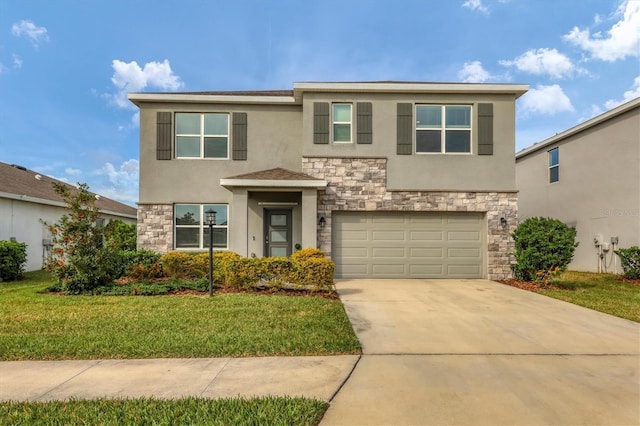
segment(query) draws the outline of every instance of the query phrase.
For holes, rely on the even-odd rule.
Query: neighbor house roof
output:
[[[0,198],[6,198],[42,204],[58,206],[64,206],[66,202],[54,191],[53,183],[65,184],[74,189],[74,187],[56,179],[38,173],[27,169],[21,166],[10,164],[0,162]],[[96,205],[103,213],[135,219],[138,211],[134,208],[111,199],[95,194],[96,200]]]
[[[136,105],[146,102],[173,102],[190,103],[194,102],[231,103],[288,104],[301,104],[303,94],[312,92],[335,93],[455,93],[478,94],[509,94],[518,98],[528,91],[529,86],[521,84],[426,82],[388,81],[370,81],[368,82],[302,82],[294,83],[293,90],[239,91],[170,92],[162,92],[128,93],[128,99]]]
[[[640,96],[630,101],[588,120],[571,128],[535,144],[516,153],[516,160],[561,141],[616,117],[633,109],[640,107]]]

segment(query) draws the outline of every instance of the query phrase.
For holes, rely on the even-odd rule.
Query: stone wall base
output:
[[[173,206],[170,204],[139,204],[137,216],[137,248],[161,253],[165,253],[173,249]]]

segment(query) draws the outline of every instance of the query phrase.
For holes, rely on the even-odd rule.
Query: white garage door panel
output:
[[[344,278],[481,278],[483,274],[483,267],[485,255],[484,240],[484,216],[480,213],[454,212],[440,213],[422,212],[334,212],[332,219],[332,256],[336,264],[336,277]]]

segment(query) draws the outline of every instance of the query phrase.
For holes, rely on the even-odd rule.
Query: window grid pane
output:
[[[211,208],[216,211],[216,225],[213,226],[213,248],[218,249],[228,249],[228,205],[222,204],[207,204],[203,205],[195,204],[176,204],[174,209],[175,243],[175,248],[180,249],[205,249],[209,248],[209,226],[204,224],[204,212]]]
[[[471,106],[467,105],[416,105],[416,153],[471,153]]]
[[[177,158],[221,158],[225,159],[229,157],[229,114],[225,113],[176,113],[176,126],[175,139],[176,152],[175,154]]]
[[[332,107],[333,135],[333,142],[351,142],[352,104],[333,104]]]

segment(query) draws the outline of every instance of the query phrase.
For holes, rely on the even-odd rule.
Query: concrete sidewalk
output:
[[[191,396],[210,398],[277,395],[301,396],[330,401],[352,371],[359,358],[356,354],[339,356],[234,358],[121,360],[35,361],[0,362],[0,401],[41,401],[75,399],[152,397],[170,399]]]

